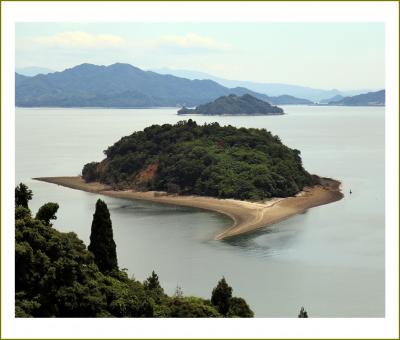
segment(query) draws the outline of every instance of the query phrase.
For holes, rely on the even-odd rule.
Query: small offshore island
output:
[[[221,126],[217,123],[199,125],[190,119],[176,124],[153,125],[123,138],[105,150],[106,158],[100,162],[92,162],[85,165],[82,171],[82,176],[70,177],[48,177],[35,179],[81,190],[126,199],[137,199],[200,208],[219,212],[230,217],[233,221],[233,225],[218,235],[215,239],[221,239],[245,233],[275,223],[313,207],[340,200],[343,196],[340,190],[340,181],[311,175],[303,168],[299,151],[283,145],[279,138],[264,129],[238,128],[231,126]]]
[[[227,96],[222,96],[211,102],[198,106],[194,109],[189,109],[184,107],[178,111],[178,115],[194,114],[201,115],[279,115],[284,114],[283,109],[272,105],[269,103],[256,98],[248,94],[245,94],[241,96],[231,94]]]

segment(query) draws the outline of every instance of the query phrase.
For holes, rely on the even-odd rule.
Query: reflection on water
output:
[[[277,224],[259,229],[249,233],[232,237],[222,241],[228,244],[239,248],[243,251],[248,253],[252,256],[262,257],[282,255],[291,251],[292,245],[297,242],[297,237],[301,231],[296,225],[296,219],[300,220],[300,223],[305,223],[301,221],[303,215],[307,214],[307,210],[291,218],[289,224],[287,221],[283,221]]]
[[[108,208],[118,211],[122,213],[127,213],[131,214],[133,211],[136,215],[140,214],[147,215],[149,214],[154,215],[177,215],[179,216],[183,214],[192,214],[196,210],[193,208],[189,208],[181,206],[163,204],[159,204],[148,202],[136,201],[135,199],[134,203],[129,203],[129,201],[124,201],[124,203],[119,205],[113,204]]]
[[[235,246],[246,252],[259,257],[274,256],[279,255],[285,251],[289,251],[290,244],[295,234],[293,231],[283,231],[275,226],[271,226],[262,230],[247,234],[234,237],[223,241],[231,246]]]
[[[73,175],[79,174],[84,164],[104,158],[102,151],[121,137],[155,123],[173,123],[181,119],[174,109],[142,110],[74,109],[16,109],[16,180],[25,182],[35,193],[30,206],[34,212],[45,202],[58,202],[60,206],[55,227],[63,231],[74,231],[88,244],[93,213],[97,199],[101,197],[109,206],[117,249],[119,265],[140,280],[144,279],[155,269],[167,293],[172,294],[178,284],[186,294],[208,297],[217,282],[223,275],[234,288],[234,295],[244,297],[259,317],[296,317],[300,307],[305,306],[310,315],[316,317],[341,317],[384,316],[384,250],[385,229],[384,206],[384,108],[309,107],[289,106],[284,108],[287,115],[272,117],[194,117],[199,123],[216,121],[237,126],[265,128],[280,136],[284,144],[301,150],[304,167],[312,173],[341,180],[345,197],[341,201],[311,209],[277,224],[252,233],[216,242],[213,237],[231,224],[230,218],[204,210],[140,201],[130,201],[87,193],[33,180],[31,177]],[[348,196],[350,188],[354,194]]]

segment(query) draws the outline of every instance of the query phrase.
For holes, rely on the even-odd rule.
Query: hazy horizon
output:
[[[154,68],[150,69],[146,69],[139,67],[141,69],[144,71],[150,71],[162,74],[167,74],[166,71],[168,70],[172,72],[180,72],[197,73],[207,75],[211,77],[220,78],[229,81],[235,81],[252,82],[261,84],[282,85],[290,85],[303,87],[313,89],[328,91],[332,91],[337,90],[345,92],[348,91],[355,91],[359,90],[372,91],[384,90],[386,87],[376,88],[335,88],[333,87],[329,88],[325,88],[309,86],[301,84],[288,83],[276,82],[269,82],[253,81],[246,79],[241,79],[225,78],[217,74],[211,74],[207,72],[200,70],[190,69],[192,70],[182,69],[178,69],[166,67]],[[73,65],[69,67],[58,69],[51,69],[37,65],[28,66],[15,69],[15,72],[27,76],[34,76],[41,73],[45,73],[45,74],[57,72],[61,72],[74,67],[84,64],[92,64],[83,62],[84,63]],[[93,64],[99,66],[109,66],[121,62],[116,61],[109,64]],[[192,78],[184,76],[178,75],[174,75],[178,77],[191,79]],[[129,64],[137,68],[137,65]],[[27,73],[21,71],[26,71]],[[128,64],[130,63],[123,63]]]
[[[118,62],[131,64],[145,70],[168,68],[176,70],[187,70],[203,72],[226,79],[258,82],[291,84],[322,89],[376,89],[385,88],[385,66],[384,39],[385,29],[383,23],[155,23],[144,22],[140,23],[16,23],[16,69],[27,67],[44,67],[57,71],[84,63],[90,63],[98,65],[108,65]]]

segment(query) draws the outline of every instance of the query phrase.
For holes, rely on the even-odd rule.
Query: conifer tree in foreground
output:
[[[226,281],[224,277],[218,282],[218,283],[216,287],[213,289],[211,298],[211,302],[218,310],[222,315],[226,316],[229,310],[230,305],[230,301],[232,297],[232,287],[229,286]]]
[[[155,272],[154,270],[153,270],[151,275],[144,281],[144,285],[145,289],[152,290],[158,289],[162,289],[161,285],[160,284],[158,276]]]
[[[299,312],[298,318],[308,318],[308,314],[304,307],[301,307],[300,314]]]
[[[28,208],[28,201],[32,199],[33,195],[32,191],[25,185],[25,184],[21,183],[16,187],[15,188],[15,205],[17,206],[21,206],[25,208]]]
[[[95,212],[93,216],[93,220],[91,228],[90,243],[88,249],[90,251],[94,254],[95,262],[99,268],[100,271],[104,273],[110,273],[118,268],[116,249],[116,245],[113,238],[113,234],[112,225],[109,212],[106,203],[99,199],[97,200]]]
[[[211,303],[218,311],[221,314],[225,317],[244,317],[242,318],[254,317],[254,312],[250,308],[247,303],[243,298],[237,297],[233,297],[232,294],[233,290],[231,286],[229,286],[224,277],[218,282],[216,287],[212,290]]]

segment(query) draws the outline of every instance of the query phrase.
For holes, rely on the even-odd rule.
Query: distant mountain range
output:
[[[304,98],[313,102],[320,102],[329,98],[331,98],[337,95],[346,96],[351,96],[356,95],[370,91],[370,89],[366,89],[346,91],[342,91],[335,89],[327,90],[289,84],[279,83],[265,83],[245,81],[235,80],[229,80],[206,73],[197,71],[187,70],[178,70],[167,68],[161,68],[152,70],[161,74],[169,74],[190,79],[209,79],[227,87],[244,87],[257,92],[267,94],[270,96],[288,95],[300,98]]]
[[[334,102],[342,100],[344,98],[346,98],[344,96],[340,95],[335,95],[335,96],[325,99],[319,101],[319,104],[327,104],[331,102]]]
[[[229,94],[231,95],[219,97],[214,101],[206,104],[200,105],[194,109],[188,109],[185,107],[178,111],[178,115],[192,114],[209,115],[278,115],[283,114],[283,110],[277,106],[273,106],[269,103],[256,98],[248,94],[241,96],[237,96],[233,94]]]
[[[381,91],[371,92],[354,96],[345,97],[339,100],[330,101],[327,105],[348,106],[385,106],[385,90],[379,90]]]
[[[134,66],[127,64],[117,63],[109,66],[101,66],[90,64],[82,64],[63,71],[29,77],[16,73],[15,92],[15,98],[16,106],[25,107],[128,107],[195,106],[209,102],[221,96],[232,94],[240,96],[247,94],[276,105],[295,104],[312,104],[311,101],[287,95],[273,97],[241,87],[230,88],[223,86],[212,80],[191,80],[170,75],[159,74],[151,71],[144,71]]]
[[[29,77],[35,76],[39,74],[46,74],[55,72],[56,71],[47,68],[41,67],[32,66],[32,67],[17,68],[16,71],[18,74],[26,76],[31,76]]]

